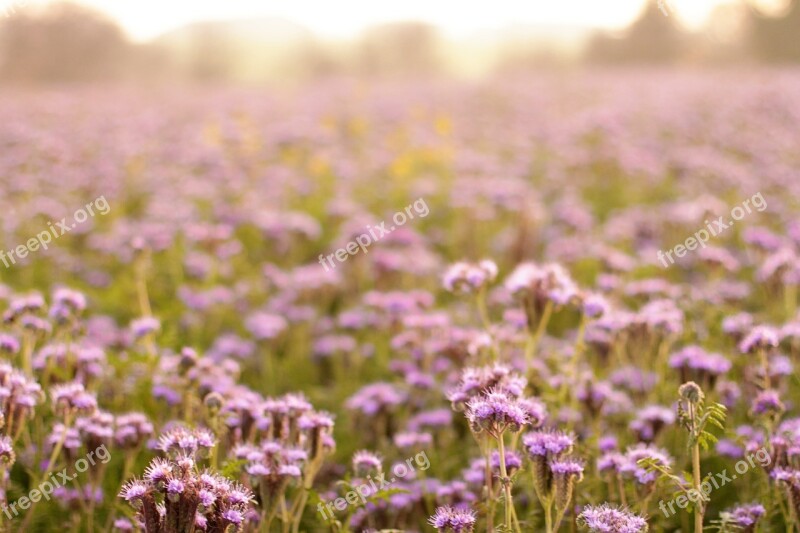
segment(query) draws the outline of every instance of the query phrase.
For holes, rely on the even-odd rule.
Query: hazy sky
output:
[[[145,40],[173,28],[198,20],[243,18],[261,16],[276,16],[294,21],[323,36],[339,38],[352,36],[371,24],[389,21],[414,19],[434,23],[450,36],[461,37],[483,30],[490,30],[517,24],[543,24],[613,28],[622,27],[635,18],[644,0],[493,0],[489,1],[441,0],[366,1],[362,0],[78,0],[82,3],[96,7],[117,19],[136,40]],[[715,6],[724,0],[663,0],[671,14],[691,26],[698,26]],[[0,7],[23,3],[41,4],[50,0],[0,0]]]

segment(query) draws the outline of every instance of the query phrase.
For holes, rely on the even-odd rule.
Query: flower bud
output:
[[[704,399],[704,394],[702,390],[699,385],[692,381],[685,383],[679,387],[679,394],[681,398],[691,403],[698,403]]]

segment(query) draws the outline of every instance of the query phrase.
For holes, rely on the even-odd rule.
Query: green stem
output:
[[[621,476],[616,475],[617,484],[620,495],[620,499],[621,503],[624,507],[628,507],[624,484]]]
[[[44,480],[48,478],[52,472],[55,463],[60,453],[67,436],[71,423],[71,416],[69,413],[65,415],[64,428],[61,437],[54,447],[48,461],[47,469],[42,477],[38,481],[31,485],[33,487],[38,487],[42,482]],[[26,515],[22,525],[20,531],[29,531],[28,527],[33,516],[33,512],[36,504],[39,500],[35,501],[31,500],[31,505]]]
[[[771,389],[771,379],[770,375],[769,362],[767,352],[764,348],[759,348],[758,351],[759,357],[764,374],[764,385],[765,389]]]
[[[34,333],[27,329],[23,332],[22,362],[22,367],[25,374],[29,376],[33,376],[32,365],[32,354],[35,342]]]
[[[146,271],[146,259],[144,255],[141,255],[137,260],[135,265],[136,287],[138,300],[142,316],[147,317],[152,316],[152,312],[147,291],[146,278],[145,269]]]
[[[477,294],[476,300],[477,306],[482,324],[486,332],[489,336],[491,344],[492,362],[496,362],[499,357],[499,350],[491,330],[491,321],[488,313],[488,309],[486,303],[486,288],[484,285]]]
[[[485,460],[486,505],[487,513],[487,532],[491,533],[494,528],[494,502],[495,502],[492,485],[491,454],[491,446],[488,437],[483,440],[486,443],[484,452]]]
[[[547,502],[541,502],[543,503],[545,519],[546,533],[553,533],[552,512],[552,503],[549,499]]]
[[[498,439],[501,479],[501,483],[503,484],[505,495],[505,528],[507,531],[511,531],[513,499],[512,498],[511,481],[508,476],[505,461],[505,454],[504,437],[501,432]]]
[[[694,426],[695,422],[696,413],[694,405],[689,403],[690,416],[692,421],[692,433],[695,441],[692,447],[692,456],[693,484],[697,494],[702,495],[701,488],[700,453],[699,443],[697,440],[696,430]],[[695,533],[702,533],[703,529],[703,518],[705,502],[701,496],[700,501],[696,502],[695,509]]]
[[[536,354],[536,350],[541,339],[545,332],[551,316],[553,308],[553,305],[552,301],[548,300],[543,311],[535,331],[529,339],[529,344],[526,348],[527,367],[530,369],[532,365],[533,358]]]
[[[563,401],[571,395],[571,406],[574,411],[577,411],[578,403],[579,402],[573,388],[573,393],[569,395],[570,387],[577,387],[579,361],[584,348],[584,339],[587,321],[585,315],[582,315],[578,329],[577,337],[570,364],[570,381],[565,380],[562,384],[560,395]]]

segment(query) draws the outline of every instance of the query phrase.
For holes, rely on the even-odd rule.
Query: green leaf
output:
[[[244,459],[238,459],[234,460],[229,460],[222,464],[220,470],[220,474],[226,477],[233,478],[238,477],[247,461]]]

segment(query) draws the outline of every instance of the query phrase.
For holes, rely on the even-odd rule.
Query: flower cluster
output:
[[[155,459],[147,468],[142,479],[129,481],[121,490],[119,496],[135,508],[140,526],[148,533],[191,531],[195,530],[218,533],[231,530],[241,531],[253,498],[249,490],[235,482],[216,474],[198,471],[195,461],[189,455],[175,459]]]

